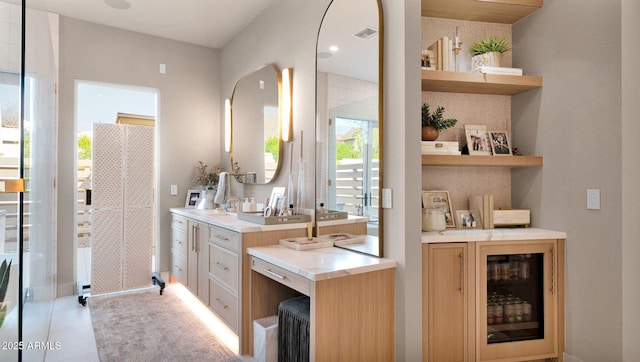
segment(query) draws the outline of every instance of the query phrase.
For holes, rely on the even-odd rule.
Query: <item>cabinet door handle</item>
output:
[[[464,252],[461,252],[459,256],[460,260],[460,287],[459,289],[461,294],[464,294]]]
[[[552,294],[556,294],[556,262],[555,247],[552,247],[551,251],[552,271],[552,281],[551,290]]]
[[[230,240],[226,237],[219,235],[215,235],[214,237],[225,241],[229,241]]]
[[[198,224],[196,224],[195,227],[195,235],[194,246],[194,250],[197,254],[199,251],[199,239],[200,241],[199,231],[200,229]]]
[[[275,272],[270,269],[262,269],[267,273],[275,277],[282,280],[286,279],[286,276],[281,275]]]
[[[191,241],[190,239],[191,245],[191,251],[194,251],[194,245],[195,225],[191,225]]]
[[[216,298],[216,302],[217,302],[223,306],[223,309],[226,309],[224,310],[228,309],[228,305],[224,304],[219,298]]]
[[[230,269],[226,266],[218,262],[214,263],[221,269],[226,271]]]

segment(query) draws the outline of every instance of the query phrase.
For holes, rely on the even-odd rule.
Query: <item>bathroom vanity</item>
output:
[[[310,360],[379,361],[391,361],[395,359],[394,318],[394,278],[396,262],[334,247],[302,251],[295,250],[278,245],[259,247],[252,247],[246,250],[251,257],[251,320],[277,314],[279,302],[304,294],[310,298]]]
[[[239,337],[239,350],[242,355],[250,352],[253,321],[250,317],[249,308],[249,297],[251,269],[249,256],[245,251],[250,247],[277,244],[280,239],[305,236],[307,232],[307,223],[271,225],[261,225],[241,220],[234,214],[217,214],[212,210],[204,210],[177,208],[172,208],[172,248],[171,275],[177,280],[189,288],[191,292],[220,317]]]
[[[516,228],[512,229],[449,229],[443,233],[429,232],[422,234],[423,326],[423,361],[461,361],[550,360],[561,361],[564,348],[564,245],[566,233],[534,228]]]

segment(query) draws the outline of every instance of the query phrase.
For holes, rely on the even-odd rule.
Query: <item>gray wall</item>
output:
[[[638,285],[637,248],[638,190],[637,132],[638,105],[637,66],[631,66],[621,73],[622,50],[637,42],[637,31],[627,44],[621,44],[621,1],[567,0],[545,2],[544,8],[513,27],[514,66],[525,68],[526,73],[544,76],[544,88],[514,97],[512,107],[514,142],[525,154],[538,154],[544,156],[544,166],[540,169],[515,171],[512,182],[514,207],[531,208],[534,225],[568,232],[566,255],[566,350],[569,360],[596,361],[623,361],[623,340],[627,351],[626,360],[638,359]],[[601,188],[601,210],[586,210],[586,188]],[[635,74],[635,82],[629,82],[623,93],[622,85],[627,73]],[[631,152],[623,154],[623,143],[631,146]],[[634,13],[637,22],[638,6],[634,3]],[[628,321],[623,339],[623,320]],[[633,55],[629,53],[627,61],[634,60]],[[623,99],[636,105],[623,103]]]
[[[156,132],[157,162],[157,237],[159,248],[159,271],[169,270],[170,250],[170,207],[183,207],[187,189],[195,184],[195,173],[197,162],[201,160],[211,165],[217,163],[220,157],[220,83],[219,52],[213,49],[111,28],[61,16],[60,21],[59,125],[58,140],[59,145],[58,164],[58,239],[57,270],[58,296],[72,295],[74,291],[75,272],[74,268],[75,248],[73,241],[74,230],[73,221],[75,209],[74,200],[76,183],[74,166],[75,104],[75,80],[84,80],[158,89],[160,106]],[[178,184],[178,196],[169,196],[170,184]],[[166,74],[159,74],[159,63],[166,63]]]

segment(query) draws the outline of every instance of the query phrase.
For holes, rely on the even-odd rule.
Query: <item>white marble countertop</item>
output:
[[[396,264],[395,260],[375,257],[339,248],[333,247],[301,251],[279,245],[247,248],[248,254],[311,280],[316,281],[386,269],[395,268]]]
[[[217,213],[213,210],[206,210],[179,208],[170,208],[170,212],[223,228],[240,233],[244,233],[279,230],[302,229],[307,228],[307,223],[294,223],[271,225],[263,225],[243,220],[239,220],[236,213]]]
[[[422,243],[459,242],[472,242],[514,240],[533,240],[556,239],[566,239],[566,233],[562,232],[535,228],[498,228],[494,229],[448,229],[442,233],[434,232],[422,232]]]

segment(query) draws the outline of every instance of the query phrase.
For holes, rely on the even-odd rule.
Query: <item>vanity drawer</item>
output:
[[[181,283],[187,287],[187,267],[186,258],[176,254],[177,253],[172,253],[172,266],[171,271],[173,276]]]
[[[216,280],[228,288],[233,292],[237,294],[238,292],[238,271],[239,259],[238,254],[215,244],[209,243],[209,272]]]
[[[274,265],[258,258],[252,256],[251,263],[252,270],[253,270],[265,276],[291,288],[308,296],[309,296],[312,288],[312,281],[304,277]]]
[[[181,229],[176,227],[172,227],[172,252],[173,252],[181,256],[186,257],[187,253],[187,244],[188,246],[187,237],[187,233],[186,229]]]
[[[186,232],[187,230],[187,218],[183,216],[175,214],[172,214],[172,228],[175,228],[183,230]]]
[[[223,319],[232,330],[237,333],[238,329],[239,316],[238,307],[238,298],[214,280],[209,279],[210,301],[210,306],[215,313],[222,319]]]
[[[231,250],[234,251],[239,252],[241,248],[241,234],[236,232],[215,226],[210,226],[209,241]]]

